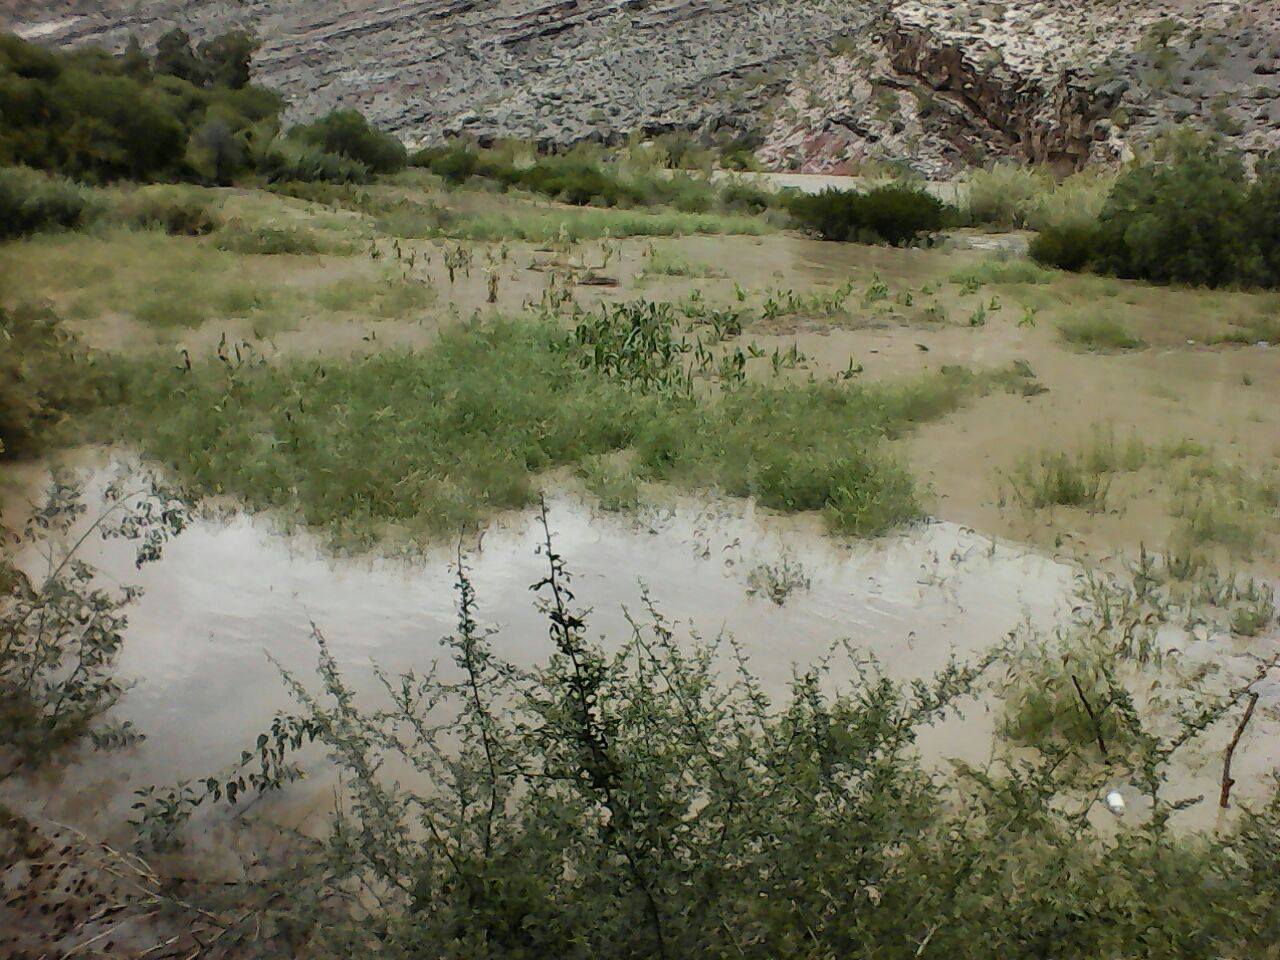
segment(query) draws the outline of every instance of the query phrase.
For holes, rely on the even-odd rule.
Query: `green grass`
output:
[[[428,534],[449,533],[496,510],[525,506],[534,499],[538,474],[563,465],[580,468],[606,499],[629,501],[628,481],[609,474],[599,456],[634,449],[633,477],[702,488],[713,485],[783,511],[821,510],[835,532],[876,534],[919,513],[914,483],[884,442],[917,422],[940,416],[986,385],[985,379],[956,370],[903,384],[865,387],[846,383],[750,384],[717,398],[698,400],[636,391],[594,369],[583,369],[565,333],[551,324],[505,321],[450,330],[426,352],[390,351],[335,363],[298,362],[231,369],[206,361],[185,374],[166,362],[132,369],[128,405],[117,413],[126,438],[203,490],[240,496],[251,509],[273,509],[349,542],[366,542],[385,523]]]
[[[347,241],[328,237],[319,231],[300,227],[249,226],[239,221],[232,221],[217,231],[213,241],[219,250],[238,254],[257,255],[294,255],[309,256],[338,254],[346,255],[355,252],[355,245]]]
[[[988,284],[1048,284],[1059,275],[1054,271],[1043,267],[1033,261],[1025,259],[1012,259],[988,258],[974,265],[955,271],[950,275],[949,280],[953,283],[976,287]]]
[[[598,502],[603,509],[614,513],[637,508],[641,502],[639,482],[634,470],[627,465],[616,463],[614,458],[605,455],[586,458],[578,464],[576,472],[587,490]]]
[[[242,239],[257,251],[237,254],[221,248],[222,232],[209,238],[169,237],[157,231],[110,228],[98,234],[44,235],[0,247],[0,274],[15,280],[14,289],[38,289],[57,299],[66,314],[84,322],[115,313],[166,334],[215,320],[243,318],[262,334],[289,328],[326,313],[391,318],[410,316],[435,302],[436,293],[428,284],[399,276],[391,267],[378,267],[353,259],[336,264],[317,260],[310,276],[305,261],[284,265],[263,257],[259,241],[272,244],[277,253],[311,241],[301,232],[283,231],[283,247],[256,228],[234,231],[232,246],[243,249]],[[339,244],[340,238],[317,238],[319,245]]]
[[[712,278],[723,277],[723,274],[706,264],[690,262],[666,252],[653,252],[647,260],[640,274],[645,277],[665,276],[670,277]]]
[[[1091,465],[1086,457],[1069,455],[1065,453],[1046,453],[1036,462],[1028,460],[1019,465],[1010,478],[1015,493],[1026,506],[1033,508],[1060,506],[1079,507],[1098,511],[1105,507],[1108,485],[1103,472]]]
[[[1212,344],[1232,344],[1251,345],[1261,342],[1280,344],[1280,315],[1261,315],[1247,320],[1234,322],[1231,330],[1210,338],[1208,342]]]
[[[390,183],[371,186],[324,184],[289,184],[276,188],[280,194],[362,214],[371,219],[375,230],[403,238],[441,237],[482,241],[519,240],[542,243],[563,239],[572,241],[627,236],[674,236],[704,234],[735,234],[762,235],[776,230],[775,218],[726,211],[690,212],[663,207],[633,209],[559,205],[513,194],[501,199],[487,191],[468,188],[441,191],[429,179],[405,175]]]
[[[432,305],[437,297],[434,287],[424,281],[402,277],[389,270],[380,278],[367,278],[336,281],[314,293],[314,303],[323,310],[338,313],[349,313],[388,319],[403,318]]]
[[[527,209],[458,215],[440,228],[439,236],[482,241],[512,239],[543,243],[562,238],[573,241],[610,237],[647,236],[664,237],[703,234],[734,234],[761,235],[773,231],[774,227],[764,218],[730,214],[694,214],[671,211],[645,211],[589,208],[553,208],[532,206]]]
[[[1106,352],[1125,351],[1141,349],[1147,345],[1119,321],[1099,311],[1094,311],[1074,315],[1059,322],[1059,335],[1063,341],[1082,350]]]

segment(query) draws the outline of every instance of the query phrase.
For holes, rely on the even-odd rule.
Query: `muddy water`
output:
[[[806,518],[780,518],[755,512],[747,504],[685,499],[632,516],[609,515],[573,495],[561,494],[548,501],[556,547],[568,560],[579,605],[590,609],[590,632],[605,645],[629,633],[624,609],[638,610],[645,587],[680,635],[732,633],[770,694],[781,695],[794,671],[812,665],[843,637],[899,680],[930,675],[954,654],[964,659],[982,653],[1015,628],[1046,630],[1070,617],[1078,568],[1027,549],[1000,544],[954,523],[933,521],[876,541],[841,542],[825,536]],[[136,571],[128,544],[93,541],[85,557],[110,581],[140,585],[146,591],[132,613],[118,673],[133,684],[117,712],[148,737],[128,754],[88,754],[61,772],[58,793],[41,799],[44,812],[109,831],[120,827],[137,788],[205,776],[225,769],[281,709],[291,708],[275,663],[316,687],[314,627],[323,633],[348,682],[368,706],[384,702],[373,664],[392,672],[425,668],[443,654],[438,641],[454,628],[453,550],[433,548],[417,559],[334,559],[307,536],[281,534],[265,518],[235,515],[201,520],[167,546],[163,560]],[[497,630],[491,641],[498,655],[523,667],[543,661],[552,648],[528,586],[543,576],[542,531],[534,512],[497,519],[467,550],[483,623]],[[998,697],[988,693],[921,737],[920,751],[929,765],[954,757],[979,764],[992,756]],[[1237,798],[1261,796],[1267,772],[1280,760],[1279,686],[1263,687],[1261,709],[1236,758]],[[273,818],[300,824],[333,805],[335,772],[317,752],[306,756],[309,779],[255,806]],[[1169,628],[1166,644],[1225,668],[1226,676],[1247,676],[1256,652],[1276,649],[1277,638],[1245,642]],[[1215,796],[1221,752],[1231,731],[1222,723],[1201,745],[1188,752],[1174,777],[1177,794]],[[789,571],[797,585],[779,605],[758,589],[765,568]],[[1210,802],[1183,818],[1198,825],[1211,825],[1216,811]],[[100,468],[87,487],[100,488],[111,471]]]
[[[879,658],[890,675],[903,679],[933,673],[954,652],[962,657],[984,651],[1027,617],[1043,625],[1063,613],[1074,570],[1028,551],[997,545],[953,523],[928,523],[880,541],[844,544],[816,535],[809,525],[754,515],[748,508],[690,500],[628,518],[603,513],[567,494],[550,500],[550,515],[558,549],[567,557],[579,603],[591,609],[591,633],[605,639],[627,635],[624,607],[638,608],[643,583],[667,616],[707,637],[726,630],[742,645],[769,692],[782,693],[794,667],[808,667],[842,637]],[[135,684],[117,710],[149,738],[127,760],[92,754],[68,776],[121,813],[136,787],[215,773],[238,755],[289,701],[272,662],[311,680],[316,656],[311,624],[322,631],[348,679],[363,697],[379,696],[371,661],[391,671],[425,667],[441,654],[439,639],[454,627],[452,551],[431,551],[419,560],[334,560],[304,536],[281,536],[264,520],[243,516],[199,522],[168,545],[163,560],[136,571],[127,544],[94,542],[86,558],[114,582],[139,584],[146,592],[132,613],[118,673]],[[480,620],[498,629],[492,642],[499,655],[526,667],[545,658],[551,647],[528,586],[543,575],[545,560],[536,553],[542,533],[534,513],[519,513],[494,523],[468,557],[480,600]],[[801,582],[780,605],[751,590],[753,570],[785,564]],[[933,751],[984,760],[990,741],[959,729],[935,735]],[[329,791],[322,776],[292,791],[292,802],[305,804]]]

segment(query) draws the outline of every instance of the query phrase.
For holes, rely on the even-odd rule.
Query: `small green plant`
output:
[[[649,277],[655,276],[678,277],[715,278],[723,275],[708,265],[689,262],[667,253],[659,253],[653,250],[648,257],[640,276]]]
[[[1102,471],[1093,468],[1085,457],[1073,457],[1065,453],[1048,453],[1041,456],[1038,462],[1024,461],[1010,477],[1015,493],[1024,505],[1031,508],[1059,506],[1079,507],[1092,510],[1105,509],[1108,485]]]
[[[1276,619],[1276,608],[1273,596],[1267,596],[1250,603],[1242,605],[1233,612],[1231,622],[1231,633],[1244,637],[1257,637],[1270,627]]]
[[[769,600],[777,606],[784,606],[795,591],[806,591],[810,589],[811,579],[800,562],[789,556],[783,556],[777,563],[759,563],[751,569],[747,577],[747,593],[752,596],[761,596]]]

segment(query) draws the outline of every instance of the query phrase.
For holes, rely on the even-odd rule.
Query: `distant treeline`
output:
[[[0,165],[22,165],[97,183],[126,179],[145,182],[188,180],[221,185],[251,174],[270,181],[289,180],[365,181],[373,174],[397,170],[406,163],[406,151],[396,138],[372,128],[357,110],[337,110],[314,122],[281,132],[279,95],[250,83],[250,62],[258,43],[252,35],[237,30],[194,44],[184,30],[174,29],[162,37],[150,57],[134,38],[119,57],[94,48],[59,53],[0,33]]]

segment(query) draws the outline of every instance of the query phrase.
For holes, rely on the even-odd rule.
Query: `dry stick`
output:
[[[1231,741],[1225,750],[1221,783],[1220,808],[1225,810],[1229,807],[1230,799],[1230,792],[1235,782],[1229,773],[1234,753],[1243,734],[1252,716],[1259,697],[1259,692],[1249,692],[1249,700],[1248,705]]]
[[[1072,674],[1071,679],[1080,700],[1093,726],[1096,739],[1102,755],[1104,759],[1108,759],[1108,754],[1106,746],[1098,719],[1092,707],[1089,703],[1076,676]]]

